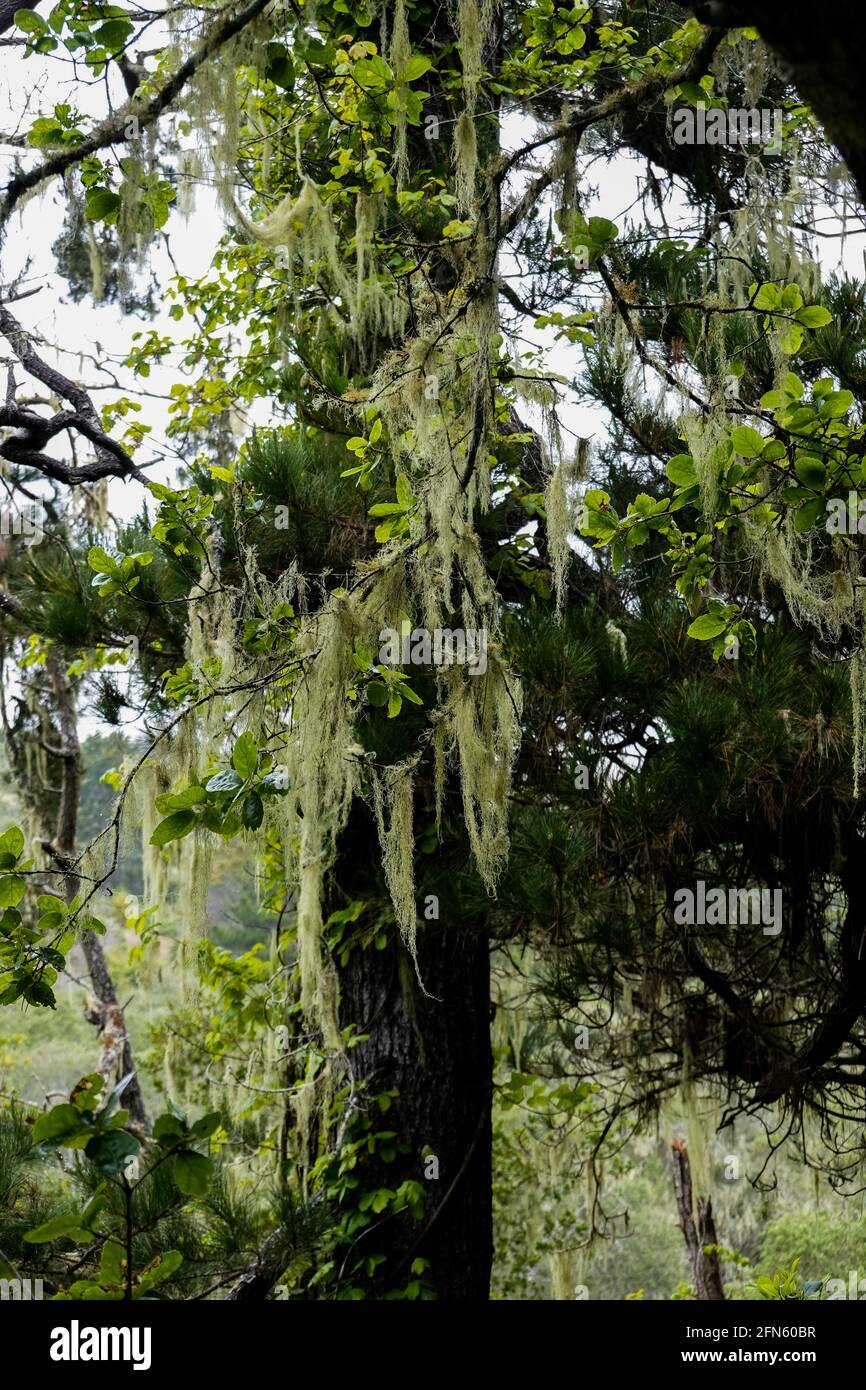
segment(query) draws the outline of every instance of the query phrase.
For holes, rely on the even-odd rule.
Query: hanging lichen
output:
[[[103,300],[105,291],[104,274],[102,255],[97,241],[92,222],[88,220],[86,224],[86,231],[89,267],[91,276],[91,291],[94,302],[98,303]]]
[[[612,648],[618,655],[623,664],[627,663],[628,657],[627,640],[623,631],[611,620],[606,621],[606,632]]]
[[[417,969],[416,942],[416,911],[413,864],[414,851],[413,810],[414,771],[417,763],[416,758],[408,763],[387,769],[384,773],[374,773],[372,782],[374,811],[383,852],[383,869],[394,908],[396,920]]]
[[[469,217],[473,210],[475,198],[478,160],[477,141],[474,115],[465,109],[456,120],[454,132],[452,154],[455,180],[454,184],[458,210],[461,216]]]
[[[394,15],[394,22],[388,54],[390,65],[398,81],[411,58],[411,45],[405,8],[403,0],[397,0]],[[397,189],[401,190],[405,185],[408,168],[407,143],[407,118],[405,110],[399,104],[393,116],[394,122],[394,167]]]
[[[456,14],[457,44],[462,66],[464,109],[457,121],[453,142],[453,162],[455,170],[455,188],[460,216],[469,217],[473,211],[478,159],[475,127],[477,94],[483,71],[483,43],[492,36],[494,0],[482,0],[480,7],[476,0],[456,0]]]
[[[576,484],[586,478],[588,442],[582,439],[573,458],[560,457],[549,473],[545,491],[546,537],[553,575],[557,614],[561,614],[565,602],[567,573],[573,556],[570,539],[575,530],[576,516]]]
[[[207,830],[198,829],[181,843],[180,869],[178,879],[178,914],[183,926],[182,957],[185,991],[187,1001],[194,999],[198,992],[198,950],[200,942],[208,936],[208,892],[210,884],[214,837]]]

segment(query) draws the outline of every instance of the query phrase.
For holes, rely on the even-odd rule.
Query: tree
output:
[[[185,968],[230,971],[203,948],[207,865],[219,840],[247,834],[261,857],[277,922],[267,985],[250,966],[246,1044],[274,1010],[294,1045],[282,1065],[281,1174],[337,1211],[326,1253],[296,1276],[299,1296],[486,1297],[491,1250],[488,941],[526,935],[557,963],[547,992],[573,1009],[593,990],[619,1011],[626,980],[647,1027],[646,1067],[632,1067],[635,1029],[612,1030],[610,1063],[640,1083],[624,1108],[645,1106],[685,1068],[749,1088],[751,1103],[825,1101],[860,1063],[856,784],[848,798],[825,707],[845,699],[840,680],[812,660],[796,712],[812,732],[790,748],[771,711],[779,688],[802,682],[804,648],[789,627],[811,621],[832,663],[851,659],[855,770],[861,766],[862,635],[857,543],[818,535],[827,497],[862,482],[856,358],[839,330],[854,307],[848,286],[825,286],[797,226],[833,158],[784,75],[765,78],[782,117],[781,156],[749,144],[685,155],[666,133],[666,107],[719,117],[764,103],[756,32],[728,30],[728,7],[707,6],[708,27],[671,5],[570,9],[460,2],[454,16],[402,0],[375,15],[363,4],[268,8],[258,0],[177,22],[172,44],[137,67],[125,56],[150,20],[143,12],[24,11],[16,23],[34,55],[70,50],[96,75],[117,73],[128,97],[98,124],[59,104],[27,133],[39,157],[12,173],[0,205],[1,226],[49,179],[70,179],[91,224],[144,251],[168,222],[181,172],[168,121],[197,133],[231,227],[201,282],[177,275],[168,290],[177,340],[152,327],[132,342],[126,367],[143,380],[179,346],[194,378],[173,383],[169,436],[185,451],[186,473],[173,487],[148,480],[156,452],[126,395],[98,413],[89,390],[51,365],[9,306],[28,292],[13,286],[0,307],[0,328],[23,371],[52,394],[47,406],[27,403],[10,372],[0,448],[20,489],[40,479],[76,489],[114,477],[142,489],[151,511],[130,528],[99,528],[86,555],[93,581],[74,628],[67,574],[10,578],[33,632],[49,643],[68,765],[72,732],[61,655],[95,666],[107,632],[136,638],[151,742],[119,780],[117,810],[85,859],[74,859],[68,819],[61,852],[75,924],[116,867],[124,829],[143,786],[151,865],[177,851],[188,900]],[[702,865],[745,892],[780,875],[796,895],[783,954],[677,930],[674,895]],[[529,321],[585,354],[587,392],[610,412],[614,440],[590,489],[586,442],[566,447],[559,413],[569,384],[522,335]],[[643,192],[661,223],[625,227],[590,212],[590,168],[604,150],[651,160]],[[758,705],[757,760],[779,795],[755,834],[759,782],[705,751],[701,730],[739,734]],[[262,1297],[281,1274],[278,1238],[237,1288]],[[806,756],[826,781],[826,807],[788,802]],[[753,664],[738,682],[708,669],[700,641]],[[771,963],[776,971],[773,1032],[749,1002]],[[269,420],[233,444],[225,424],[264,399]],[[636,591],[644,554],[673,573],[649,598]],[[826,946],[829,874],[846,896],[846,916]],[[617,473],[619,447],[650,472],[643,491]],[[858,176],[856,140],[843,116],[828,125]],[[841,825],[838,838],[802,863],[816,825]],[[661,687],[678,662],[695,673],[672,700]],[[93,451],[85,462],[55,457],[63,435]],[[760,548],[770,599],[742,568]],[[713,808],[715,824],[678,823],[686,784],[694,818]],[[44,972],[32,950],[19,985],[32,991]],[[629,670],[632,641],[648,652],[644,670]],[[609,1126],[621,1118],[623,1092],[610,1090]],[[594,720],[586,700],[594,682],[606,702]],[[797,139],[807,145],[797,186],[791,160]],[[693,787],[696,741],[708,784]],[[634,378],[655,382],[655,410]],[[578,770],[595,778],[583,805]],[[662,180],[685,202],[676,215]]]

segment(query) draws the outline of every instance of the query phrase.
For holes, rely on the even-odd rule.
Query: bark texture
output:
[[[370,1037],[351,1052],[353,1068],[365,1080],[367,1096],[393,1087],[399,1094],[382,1127],[395,1130],[409,1150],[383,1169],[382,1181],[391,1188],[408,1179],[422,1182],[428,1195],[421,1225],[409,1219],[395,1219],[370,1233],[370,1243],[387,1254],[384,1281],[407,1280],[412,1261],[420,1256],[430,1261],[429,1279],[441,1300],[486,1300],[488,1296],[493,1247],[491,1197],[491,1116],[492,1060],[490,1037],[489,947],[485,934],[462,930],[459,923],[419,923],[418,959],[427,997],[421,991],[406,949],[396,938],[385,951],[355,950],[341,975],[342,1015]]]
[[[696,1298],[701,1301],[725,1301],[725,1296],[720,1261],[717,1252],[708,1253],[706,1247],[718,1244],[710,1199],[699,1196],[694,1204],[690,1162],[686,1145],[680,1139],[672,1143],[674,1188],[678,1213],[678,1223],[683,1234],[693,1271]]]
[[[55,840],[43,846],[65,870],[64,893],[69,903],[79,891],[80,880],[70,866],[74,863],[81,778],[81,759],[74,694],[61,656],[52,648],[45,663],[52,687],[61,742],[59,753],[61,776]],[[125,1076],[135,1071],[123,1010],[120,1006],[99,936],[91,931],[83,931],[80,942],[87,964],[94,1000],[87,1014],[88,1020],[99,1028],[100,1057],[98,1069],[105,1080],[106,1092]],[[147,1128],[147,1115],[138,1077],[134,1074],[124,1093],[124,1104],[133,1122]]]

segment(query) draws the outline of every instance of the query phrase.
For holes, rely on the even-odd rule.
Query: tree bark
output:
[[[672,1145],[674,1187],[678,1213],[678,1223],[683,1234],[693,1270],[696,1298],[701,1301],[725,1301],[725,1296],[719,1255],[714,1251],[708,1253],[706,1247],[717,1245],[717,1239],[712,1210],[711,1199],[698,1196],[696,1204],[697,1221],[694,1214],[691,1170],[687,1147],[683,1141],[675,1140]]]
[[[399,1094],[378,1128],[393,1129],[409,1150],[381,1168],[381,1182],[394,1190],[403,1180],[421,1181],[428,1197],[420,1225],[408,1217],[392,1218],[369,1233],[370,1251],[387,1255],[380,1276],[384,1286],[407,1282],[413,1260],[423,1257],[431,1266],[424,1276],[442,1300],[488,1300],[492,1258],[491,1143],[492,1054],[490,1044],[489,945],[485,934],[434,921],[418,924],[418,962],[428,997],[420,989],[408,951],[396,937],[385,951],[355,949],[341,973],[342,1018],[370,1036],[350,1052],[355,1073],[364,1078],[367,1097],[392,1088]]]
[[[98,1070],[105,1080],[106,1090],[132,1071],[133,1076],[124,1093],[124,1104],[133,1122],[146,1129],[147,1117],[143,1096],[135,1069],[123,1011],[120,1006],[99,936],[89,929],[81,934],[80,941],[87,964],[96,1005],[87,1018],[99,1028],[100,1058]],[[52,684],[60,736],[61,786],[54,843],[44,845],[64,870],[64,895],[70,903],[80,889],[80,879],[69,867],[74,863],[81,778],[81,759],[74,694],[62,658],[54,649],[50,650],[45,664]]]

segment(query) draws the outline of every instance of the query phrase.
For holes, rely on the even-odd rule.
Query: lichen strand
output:
[[[330,302],[327,316],[322,319],[340,337],[350,337],[363,362],[373,355],[379,341],[399,337],[405,325],[406,305],[377,272],[370,256],[379,198],[362,194],[356,199],[355,242],[355,276],[350,275],[347,260],[341,249],[339,231],[314,182],[305,176],[296,195],[289,193],[264,217],[255,221],[239,208],[230,189],[222,188],[223,201],[231,217],[255,241],[279,253],[278,260],[289,280],[295,318],[302,318],[299,294],[320,279],[328,285]]]
[[[688,1137],[688,1151],[692,1175],[693,1214],[697,1217],[697,1203],[699,1198],[707,1198],[712,1195],[711,1182],[712,1167],[711,1162],[712,1135],[715,1131],[714,1106],[707,1098],[703,1098],[706,1107],[703,1114],[699,1108],[699,1097],[694,1075],[694,1062],[690,1042],[686,1039],[683,1044],[680,1098],[685,1111]]]
[[[391,67],[398,79],[408,63],[411,56],[411,44],[403,0],[397,0],[394,16],[394,22],[388,54]],[[401,190],[405,185],[408,169],[407,136],[407,121],[406,112],[398,107],[394,114],[393,140],[395,153],[394,162],[394,169],[397,191]]]
[[[178,880],[176,913],[182,924],[182,958],[184,993],[188,1002],[194,1001],[198,995],[199,944],[208,936],[209,927],[207,907],[215,837],[208,831],[200,828],[181,842],[180,862]]]
[[[561,615],[565,600],[567,574],[572,555],[569,538],[573,530],[573,502],[569,489],[574,477],[573,473],[574,465],[572,460],[560,459],[549,474],[545,490],[545,509],[548,551],[552,568],[557,616]]]
[[[346,697],[355,673],[352,660],[355,639],[364,634],[363,600],[356,595],[333,595],[325,609],[315,616],[299,646],[302,670],[293,705],[294,730],[290,767],[293,777],[293,794],[287,809],[296,823],[287,827],[297,835],[299,818],[297,927],[303,1010],[319,1022],[327,1047],[340,1048],[337,981],[332,964],[323,954],[321,940],[323,924],[322,903],[324,874],[333,855],[337,835],[346,822],[353,797],[359,789],[359,752],[353,734],[354,705]]]
[[[331,327],[359,342],[363,353],[372,349],[381,337],[398,337],[405,323],[405,306],[385,277],[366,273],[379,200],[362,196],[356,209],[356,277],[349,274],[338,227],[314,182],[301,172],[300,148],[298,155],[298,186],[262,216],[251,216],[239,207],[236,198],[237,157],[241,133],[247,123],[251,135],[262,138],[260,115],[246,113],[238,71],[245,63],[254,62],[263,42],[271,36],[264,20],[228,45],[211,63],[203,64],[188,87],[185,113],[198,141],[195,177],[203,166],[209,169],[223,205],[233,222],[256,242],[278,253],[278,264],[287,275],[295,318],[300,317],[299,294],[321,278],[327,286]],[[402,2],[396,11],[391,60],[406,63],[411,53]]]
[[[378,407],[395,472],[408,478],[414,497],[410,538],[389,542],[349,589],[320,593],[309,610],[298,595],[301,630],[292,651],[297,673],[285,719],[290,789],[277,808],[288,882],[295,888],[302,1007],[331,1053],[342,1051],[336,972],[322,940],[324,883],[355,796],[370,795],[379,827],[385,876],[404,938],[413,951],[416,912],[412,866],[413,762],[371,770],[354,728],[362,701],[348,699],[359,674],[353,656],[356,640],[375,650],[379,631],[409,613],[432,629],[458,626],[486,633],[486,669],[470,673],[464,666],[436,667],[437,698],[429,716],[439,812],[448,771],[458,774],[471,852],[483,882],[492,892],[508,854],[508,813],[513,761],[520,737],[520,685],[506,668],[498,642],[497,599],[473,524],[475,511],[490,505],[490,471],[496,443],[490,356],[498,329],[496,298],[491,277],[492,254],[479,230],[471,254],[458,244],[451,250],[457,282],[442,293],[423,285],[413,287],[413,335],[406,339],[407,303],[375,271],[376,199],[359,197],[349,236],[312,180],[306,177],[266,215],[237,208],[231,174],[241,114],[211,152],[224,205],[238,226],[258,245],[287,252],[278,258],[294,296],[317,282],[327,287],[329,326],[368,342],[387,337],[397,345],[380,362],[364,398]],[[235,671],[246,680],[250,657],[234,649],[248,611],[269,611],[267,585],[256,579],[242,594],[222,595],[204,577],[197,591],[189,655],[194,675],[204,689],[214,688],[213,655],[219,656],[218,685],[224,688]],[[490,31],[492,4],[459,0],[457,22],[464,72],[464,112],[471,120],[481,74],[484,35]],[[225,101],[238,106],[232,54],[196,88],[197,121]],[[216,699],[196,716],[212,747],[226,747],[225,700]],[[389,52],[393,63],[403,61],[409,49],[402,4],[397,5]],[[468,197],[470,161],[465,150],[460,179]],[[343,403],[348,417],[358,410],[358,393]],[[550,390],[539,383],[543,411],[551,405]],[[303,1128],[305,1101],[298,1099],[298,1123]],[[465,121],[461,143],[471,145]]]
[[[474,209],[478,164],[477,141],[474,114],[468,110],[463,110],[455,123],[452,151],[452,156],[458,212],[464,218],[470,218]]]
[[[91,276],[91,291],[94,302],[98,303],[103,301],[105,290],[103,258],[97,241],[92,222],[88,220],[86,224],[86,231],[89,267]]]
[[[460,216],[469,217],[474,209],[477,168],[477,143],[475,125],[477,94],[483,71],[483,51],[485,39],[491,38],[495,0],[485,0],[479,5],[477,0],[456,0],[456,31],[462,67],[464,109],[456,123],[453,141],[452,158],[455,170],[455,188]]]
[[[495,651],[488,650],[488,667],[484,676],[467,676],[458,668],[446,674],[445,681],[452,689],[443,707],[445,754],[458,763],[465,821],[476,867],[488,890],[493,892],[499,875],[508,858],[508,815],[513,761],[520,741],[521,690],[518,681],[506,670]]]
[[[727,459],[727,454],[730,424],[721,406],[715,414],[703,415],[695,411],[686,411],[680,418],[681,432],[694,463],[700,491],[702,509],[708,518],[713,519],[718,511],[721,471]]]
[[[491,0],[482,0],[480,7],[476,0],[456,0],[456,26],[463,76],[463,92],[467,110],[474,111],[478,87],[482,73],[482,53],[484,37],[490,33],[494,6]]]
[[[381,771],[374,771],[372,778],[373,806],[383,854],[383,867],[398,926],[417,968],[416,939],[416,912],[413,863],[414,854],[413,813],[414,772],[418,762],[417,758]]]
[[[854,792],[856,796],[866,764],[866,607],[859,561],[855,551],[834,540],[838,565],[832,570],[818,570],[810,538],[795,532],[792,518],[789,514],[770,533],[746,519],[746,533],[761,567],[762,577],[778,586],[784,597],[792,618],[801,627],[811,627],[823,639],[836,643],[847,642],[850,648],[849,677],[852,711]]]

